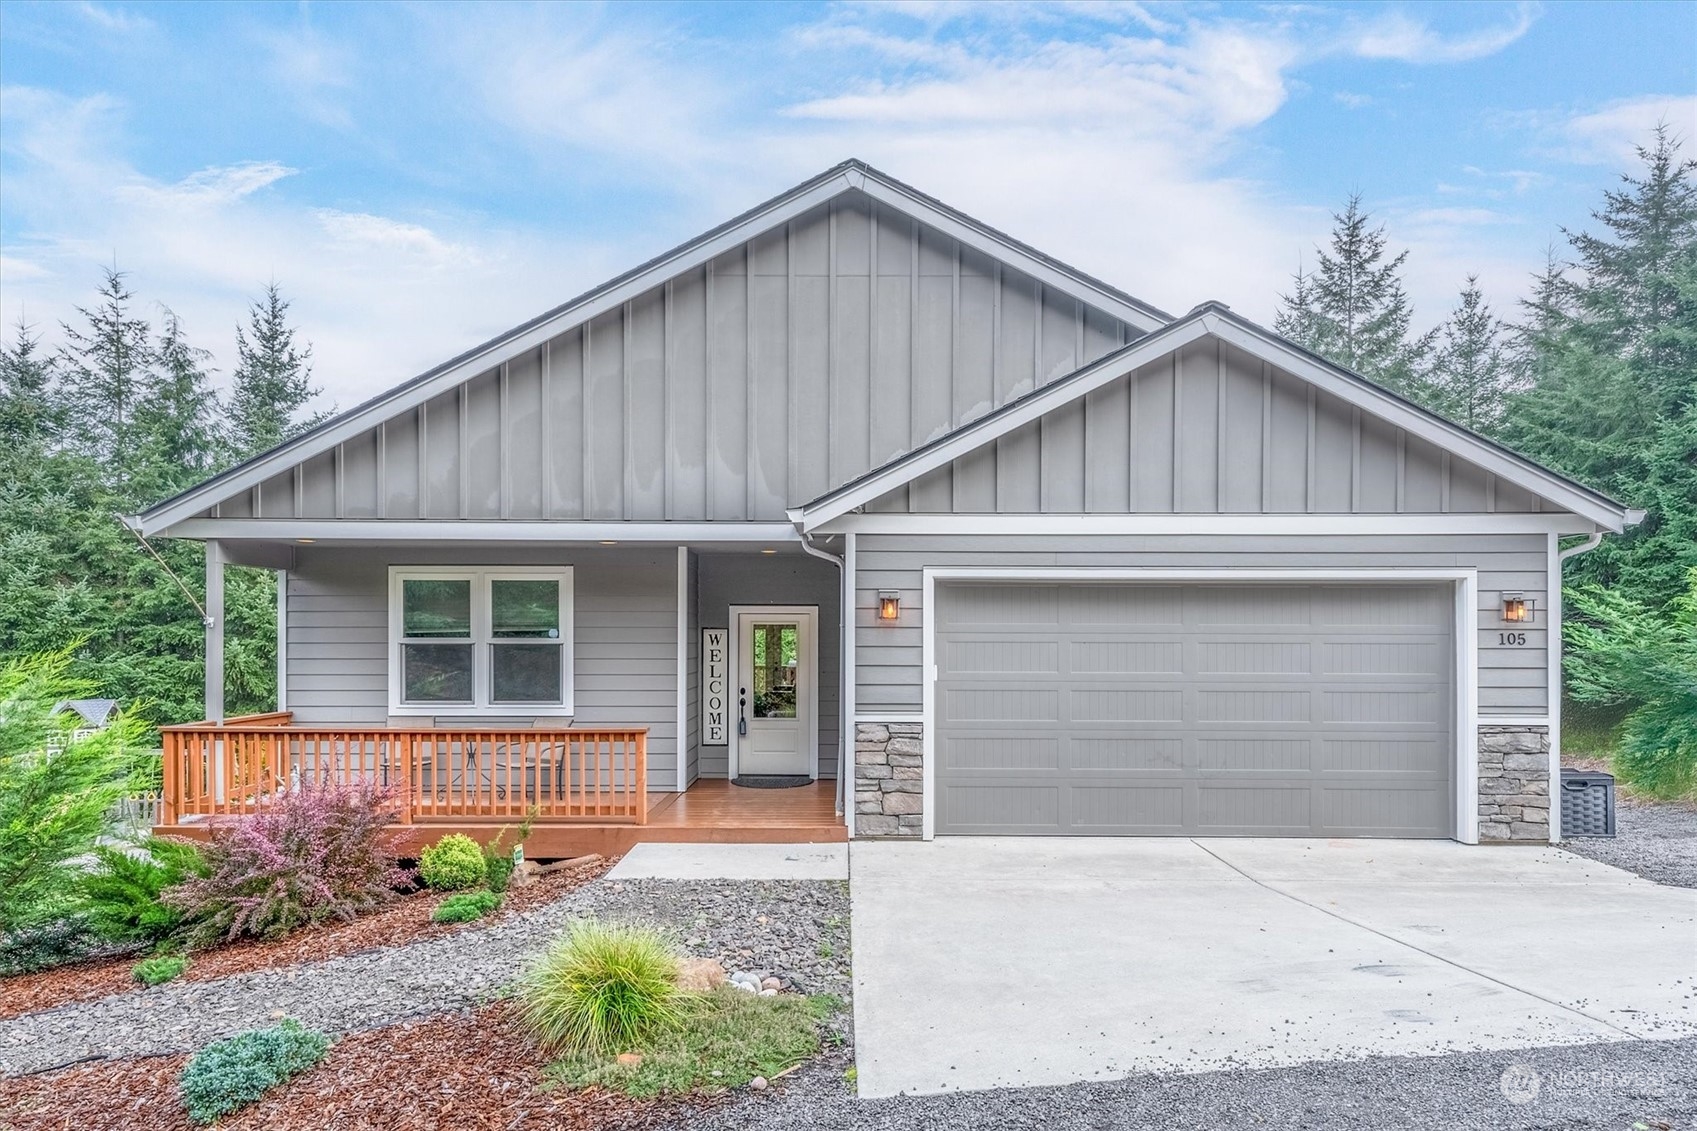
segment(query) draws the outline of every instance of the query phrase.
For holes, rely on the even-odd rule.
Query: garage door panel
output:
[[[1329,641],[1319,647],[1318,675],[1425,675],[1437,680],[1447,677],[1446,642],[1421,637],[1397,640],[1376,639]]]
[[[1186,791],[1181,784],[1166,786],[1138,786],[1098,785],[1091,788],[1071,788],[1067,793],[1071,805],[1071,829],[1077,831],[1120,831],[1155,828],[1183,829]]]
[[[1195,825],[1198,832],[1231,835],[1275,835],[1281,833],[1308,833],[1313,827],[1311,787],[1270,784],[1263,785],[1228,785],[1203,782],[1198,785]]]
[[[1453,593],[1443,586],[1025,584],[959,583],[938,588],[936,828],[943,833],[996,833],[1446,836],[1452,821]],[[964,592],[971,624],[955,614]],[[1006,617],[999,595],[1005,589],[1014,614]]]
[[[1060,832],[1060,787],[1033,779],[1023,779],[1005,783],[946,787],[938,792],[939,821],[951,828],[966,832]]]
[[[1219,691],[1197,689],[1195,693],[1196,707],[1195,720],[1201,723],[1270,723],[1307,722],[1312,720],[1313,696],[1307,691],[1294,691],[1269,688],[1233,688]]]
[[[1196,660],[1194,669],[1197,674],[1282,674],[1307,673],[1311,670],[1313,649],[1308,643],[1276,639],[1230,639],[1226,640],[1200,640],[1196,642]]]
[[[1159,723],[1184,720],[1184,694],[1182,690],[1073,689],[1066,697],[1070,706],[1069,719],[1084,722]]]

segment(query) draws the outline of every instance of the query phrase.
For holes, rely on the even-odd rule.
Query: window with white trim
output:
[[[570,567],[551,569],[444,567],[393,567],[390,571],[390,710],[396,714],[504,714],[542,709],[561,714],[572,713],[572,572]]]

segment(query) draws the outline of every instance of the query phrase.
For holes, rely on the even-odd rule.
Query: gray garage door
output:
[[[936,832],[957,834],[1449,836],[1452,824],[1453,596],[1449,587],[1365,584],[1182,585],[1103,583],[1034,584],[961,582],[938,585]]]

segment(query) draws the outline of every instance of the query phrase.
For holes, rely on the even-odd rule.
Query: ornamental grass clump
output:
[[[483,851],[473,839],[463,834],[454,833],[446,836],[421,852],[418,862],[419,877],[428,888],[446,891],[466,889],[481,885],[485,882],[486,868]]]
[[[247,937],[276,938],[298,928],[335,920],[349,920],[389,903],[412,878],[397,863],[393,838],[385,828],[394,818],[393,789],[367,781],[308,783],[283,795],[258,812],[215,825],[205,853],[208,874],[166,890],[163,900],[183,913],[182,938],[195,947]]]
[[[648,927],[579,920],[521,977],[518,996],[519,1017],[539,1042],[551,1053],[602,1056],[628,1050],[647,1037],[681,1023],[683,996],[677,985],[679,959],[663,935]]]
[[[203,1124],[212,1123],[262,1097],[269,1090],[320,1062],[333,1043],[325,1033],[303,1027],[287,1018],[274,1027],[246,1032],[207,1046],[186,1064],[178,1080],[179,1093],[191,1120]]]

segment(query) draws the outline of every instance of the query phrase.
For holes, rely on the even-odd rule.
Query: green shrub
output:
[[[471,837],[456,833],[448,835],[422,851],[418,865],[419,876],[426,886],[435,890],[457,890],[470,888],[485,882],[486,868],[482,850]]]
[[[1616,591],[1589,586],[1564,591],[1573,615],[1564,624],[1568,689],[1573,698],[1588,704],[1629,706],[1612,761],[1615,770],[1625,782],[1653,796],[1672,797],[1697,793],[1697,568],[1687,573],[1687,592],[1659,611]]]
[[[0,977],[35,972],[86,958],[98,947],[99,941],[88,924],[87,917],[77,912],[39,925],[0,935]]]
[[[79,858],[90,852],[107,827],[110,811],[131,789],[141,771],[141,723],[121,712],[103,730],[74,738],[74,713],[53,711],[57,702],[89,693],[89,685],[70,677],[71,649],[58,652],[9,660],[0,665],[0,937],[45,927],[77,911]]]
[[[502,893],[506,891],[524,842],[530,835],[535,814],[534,810],[519,826],[514,849],[505,849],[504,842],[509,828],[503,827],[482,851],[485,870],[484,883],[491,892]]]
[[[131,969],[134,980],[148,986],[156,986],[174,980],[186,970],[190,960],[184,955],[161,955],[143,959]]]
[[[533,1035],[548,1051],[595,1056],[624,1051],[652,1033],[674,1027],[680,1019],[681,991],[677,988],[678,958],[663,936],[651,928],[578,920],[523,974],[519,986],[519,1015]]]
[[[330,1048],[331,1039],[321,1032],[305,1028],[287,1018],[274,1027],[247,1032],[209,1045],[193,1057],[183,1069],[178,1082],[180,1096],[191,1119],[198,1123],[210,1123],[259,1099],[265,1092],[318,1063]]]
[[[554,1066],[553,1075],[571,1087],[600,1086],[640,1097],[686,1092],[701,1087],[741,1087],[759,1075],[769,1079],[816,1054],[820,1048],[819,1023],[842,1005],[836,998],[805,998],[795,995],[760,996],[726,986],[707,994],[686,994],[680,1002],[679,1024],[652,1033],[629,1050],[640,1054],[640,1062],[623,1064],[606,1054],[569,1053]]]
[[[500,896],[490,891],[477,891],[452,894],[445,898],[432,913],[432,921],[438,923],[462,923],[476,920],[496,909],[502,901]]]
[[[106,845],[95,849],[96,868],[82,877],[80,885],[91,928],[104,939],[115,942],[156,942],[167,938],[181,922],[182,911],[160,900],[161,892],[192,878],[207,876],[207,866],[199,847],[185,840],[148,837],[139,845],[140,853]]]

